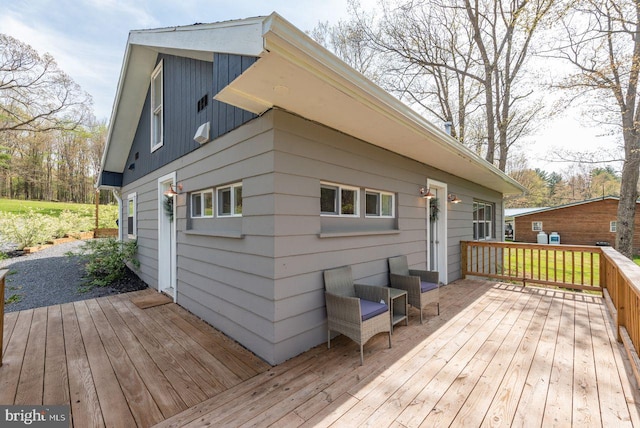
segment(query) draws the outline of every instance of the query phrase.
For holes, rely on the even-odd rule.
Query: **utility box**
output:
[[[560,235],[556,232],[552,232],[549,236],[549,244],[553,244],[558,245],[560,244]]]
[[[548,244],[548,236],[544,231],[540,231],[537,236],[537,243],[540,244]]]

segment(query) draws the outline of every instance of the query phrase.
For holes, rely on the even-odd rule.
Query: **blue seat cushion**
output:
[[[429,282],[421,281],[421,291],[422,293],[438,288],[438,284]]]
[[[360,299],[360,305],[361,311],[362,321],[365,321],[376,316],[388,311],[388,307],[386,304]]]

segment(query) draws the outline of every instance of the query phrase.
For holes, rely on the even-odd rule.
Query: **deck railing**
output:
[[[481,276],[510,281],[518,281],[524,284],[533,283],[549,285],[578,290],[602,291],[601,276],[601,247],[584,246],[552,245],[500,242],[465,241],[461,243],[462,255],[462,277],[468,275]]]
[[[633,367],[635,378],[640,382],[640,306],[640,266],[610,247],[529,244],[523,243],[462,241],[461,246],[461,260],[462,276],[481,276],[504,280],[549,285],[567,289],[597,291],[602,292],[613,319],[616,323],[618,340],[623,343]]]

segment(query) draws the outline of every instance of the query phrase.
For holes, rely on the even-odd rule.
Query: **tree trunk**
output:
[[[622,173],[620,198],[618,206],[616,236],[616,249],[621,253],[630,258],[633,258],[633,242],[637,195],[637,185],[640,173],[640,160],[637,156],[632,159],[625,160]]]

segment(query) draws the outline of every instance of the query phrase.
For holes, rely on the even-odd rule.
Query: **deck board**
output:
[[[0,371],[0,404],[28,403],[71,404],[73,426],[157,426],[161,427],[204,426],[454,426],[640,426],[640,394],[601,298],[589,295],[465,279],[441,288],[441,316],[430,309],[423,325],[419,325],[418,312],[411,308],[409,325],[395,328],[390,350],[385,335],[376,336],[365,345],[365,365],[360,367],[358,346],[341,335],[332,340],[331,350],[323,344],[273,368],[174,303],[140,310],[129,299],[155,292],[150,290],[14,313],[5,319],[5,359]]]

